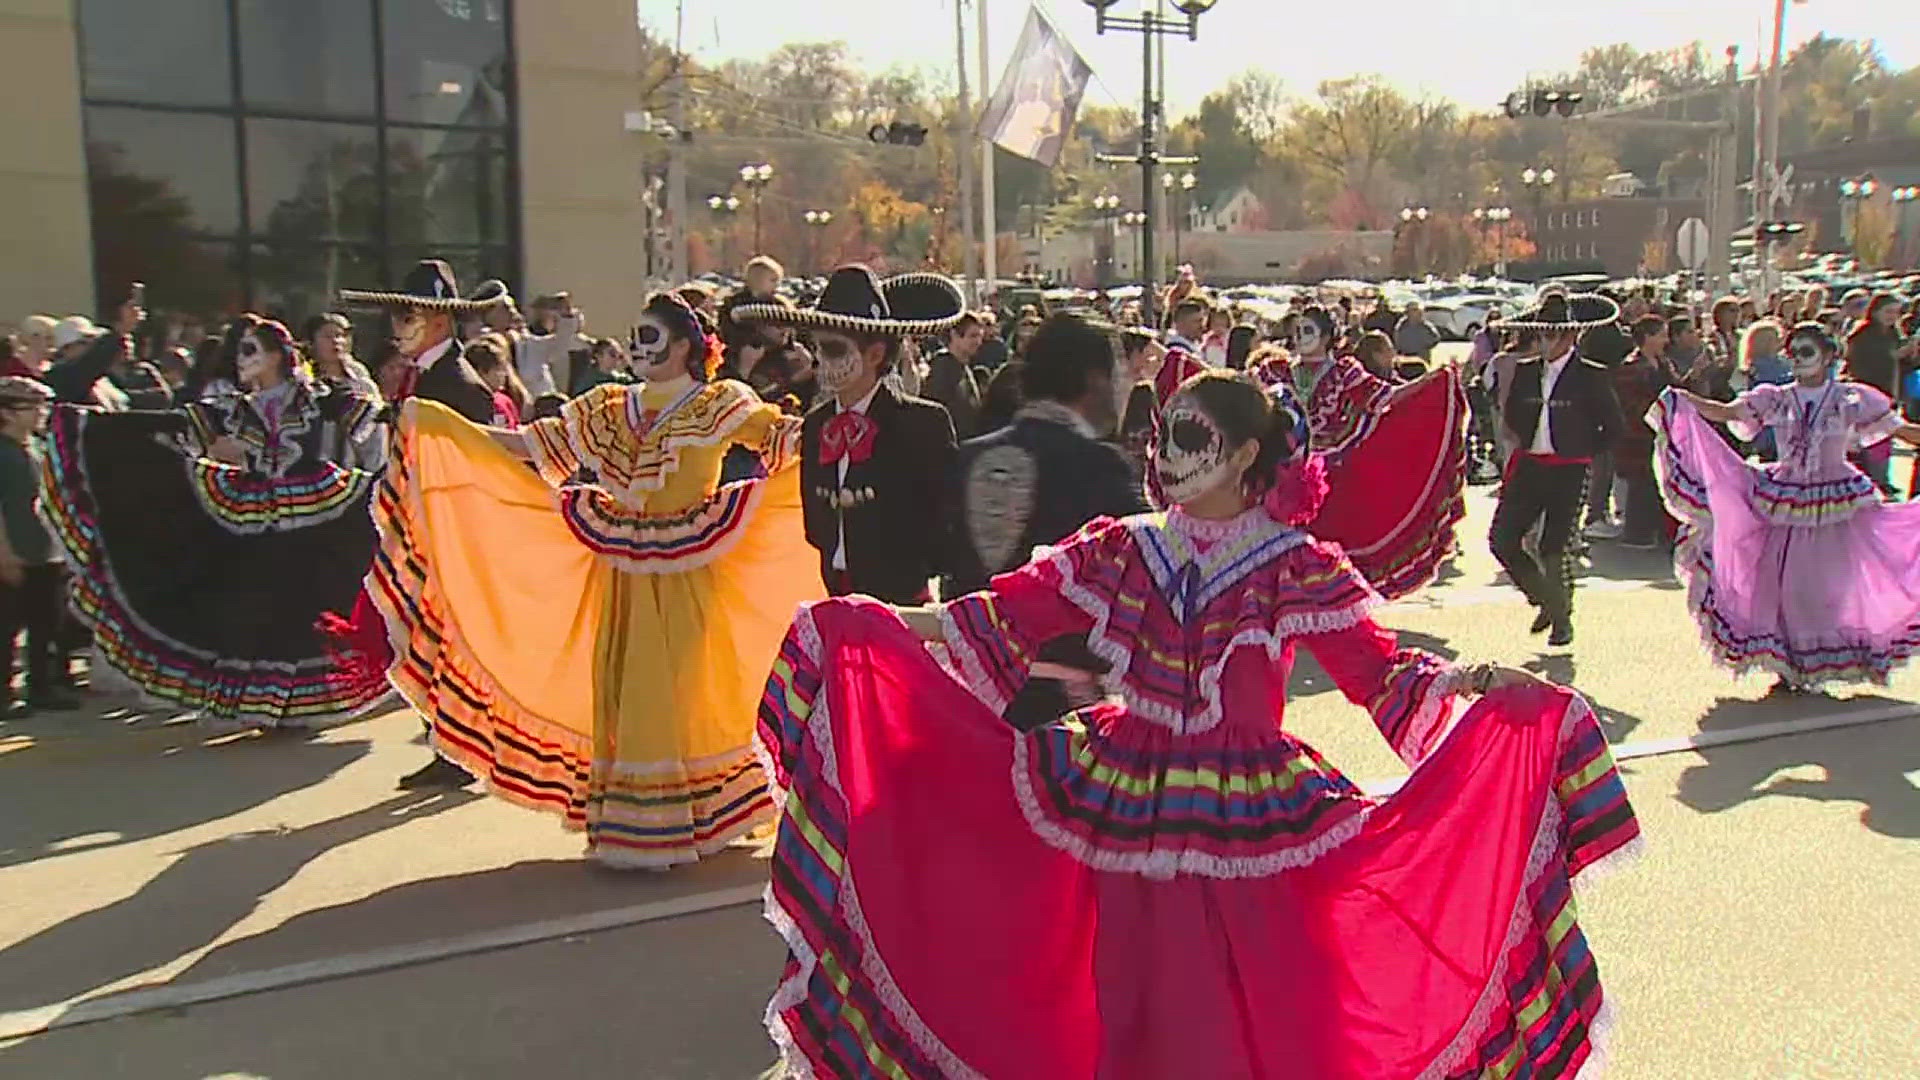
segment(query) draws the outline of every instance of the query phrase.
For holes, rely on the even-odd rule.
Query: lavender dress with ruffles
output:
[[[1881,684],[1920,647],[1920,504],[1884,504],[1869,478],[1848,462],[1849,452],[1886,441],[1903,423],[1886,396],[1872,387],[1849,381],[1830,381],[1816,391],[1789,385],[1759,385],[1735,398],[1734,434],[1748,440],[1769,429],[1779,446],[1779,461],[1762,464],[1741,460],[1688,401],[1669,391],[1646,414],[1657,438],[1655,465],[1664,501],[1681,526],[1674,561],[1706,646],[1716,662],[1738,673],[1764,669],[1800,685],[1868,681]]]

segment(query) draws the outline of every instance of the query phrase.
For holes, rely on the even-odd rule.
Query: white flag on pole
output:
[[[1003,149],[1051,167],[1057,162],[1092,71],[1072,46],[1036,8],[1032,10],[999,84],[981,112],[980,135]]]

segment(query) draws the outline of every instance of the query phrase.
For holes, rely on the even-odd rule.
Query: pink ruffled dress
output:
[[[1591,1059],[1604,1005],[1596,967],[1574,915],[1571,878],[1635,840],[1639,829],[1594,716],[1577,694],[1543,687],[1493,693],[1456,717],[1463,670],[1397,642],[1367,614],[1380,598],[1339,551],[1257,509],[1224,524],[1171,512],[1102,520],[947,608],[944,662],[883,605],[851,598],[804,606],[786,640],[761,705],[759,741],[782,808],[767,910],[791,952],[766,1018],[791,1074],[824,1078],[919,1077],[1053,1080],[1296,1077],[1316,1080],[1572,1076]],[[1414,772],[1391,797],[1370,797],[1282,726],[1289,672],[1298,648],[1310,651],[1350,700],[1362,705]],[[999,719],[1043,641],[1081,634],[1108,665],[1106,702],[1025,734]]]
[[[1765,429],[1774,432],[1780,460],[1763,464],[1742,460],[1684,398],[1668,393],[1646,415],[1656,432],[1655,465],[1665,503],[1680,525],[1674,562],[1707,649],[1716,662],[1738,673],[1764,669],[1801,685],[1855,681],[1883,683],[1920,648],[1920,503],[1883,504],[1871,480],[1847,461],[1851,451],[1884,443],[1903,422],[1884,393],[1862,383],[1831,380],[1816,391],[1792,384],[1755,386],[1735,399],[1735,435],[1751,441]]]

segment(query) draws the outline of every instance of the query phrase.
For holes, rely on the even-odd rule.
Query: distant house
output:
[[[1628,198],[1640,195],[1647,185],[1631,172],[1619,172],[1606,177],[1602,185],[1602,195],[1612,198]]]
[[[1193,232],[1239,233],[1257,231],[1264,228],[1265,216],[1263,204],[1248,187],[1242,185],[1222,193],[1218,198],[1194,207],[1190,227]]]

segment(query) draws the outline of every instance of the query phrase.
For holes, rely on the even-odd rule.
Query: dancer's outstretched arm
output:
[[[1689,401],[1708,421],[1719,423],[1728,423],[1743,419],[1741,412],[1733,405],[1719,402],[1703,397],[1683,388],[1675,388],[1675,394]]]
[[[491,426],[483,426],[487,433],[498,445],[517,458],[524,461],[532,461],[530,450],[523,432]]]
[[[941,620],[942,605],[938,604],[917,606],[900,606],[895,609],[902,619],[918,638],[927,642],[944,642],[944,633]]]

